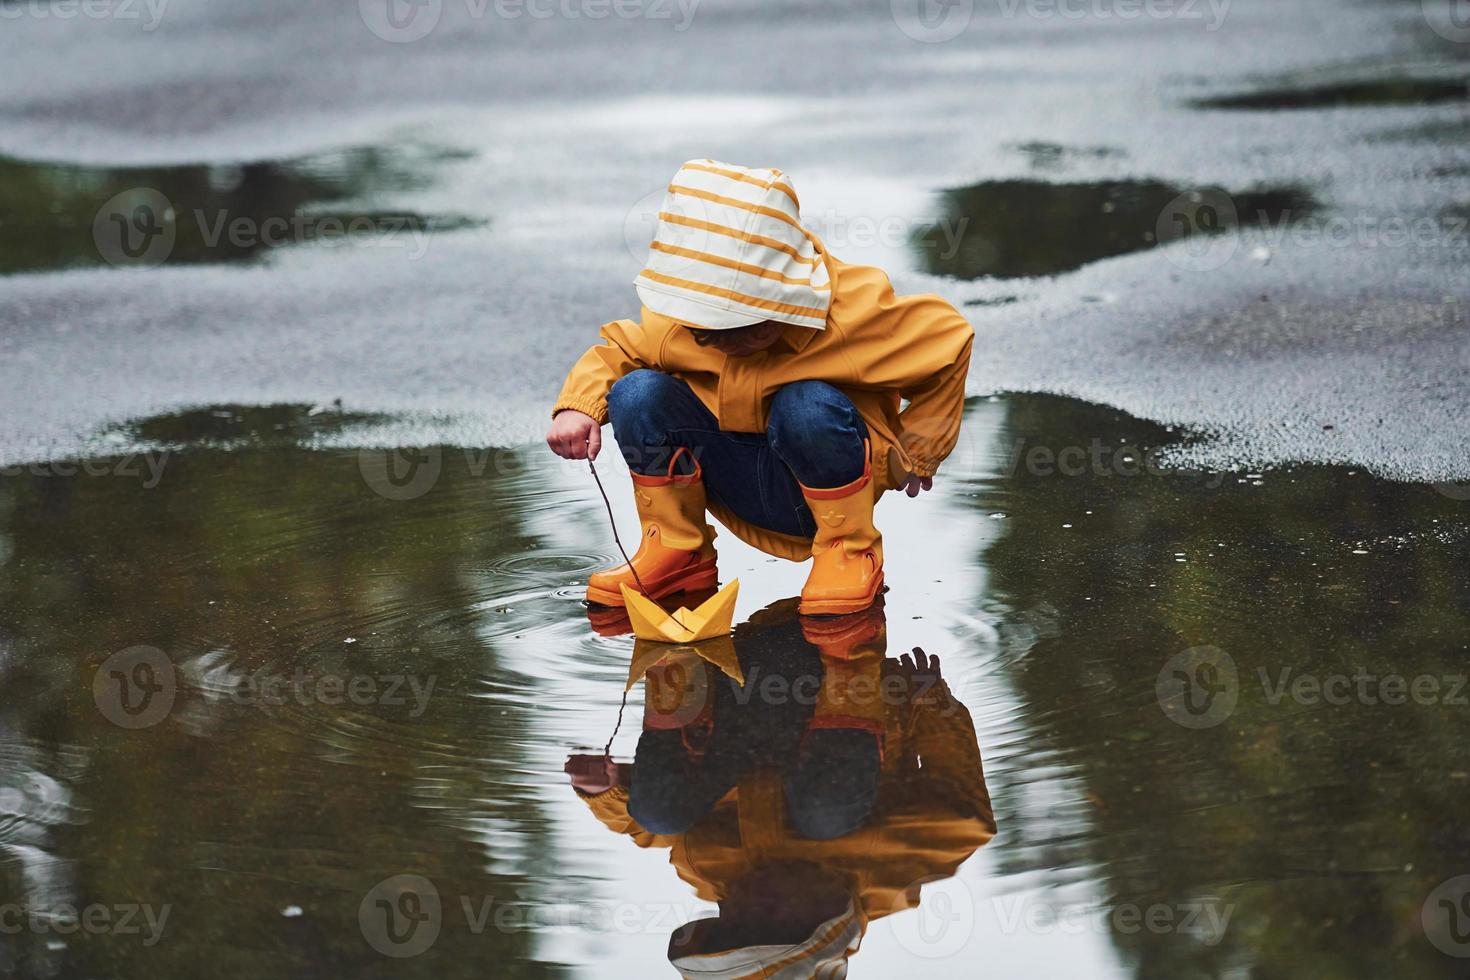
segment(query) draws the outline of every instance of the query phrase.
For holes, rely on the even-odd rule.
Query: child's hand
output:
[[[933,477],[920,477],[911,473],[907,478],[903,488],[910,498],[917,497],[921,490],[926,491],[932,490],[933,482]]]
[[[595,459],[601,448],[600,425],[593,417],[572,409],[564,409],[555,415],[547,437],[547,443],[555,454],[566,459]]]
[[[944,700],[948,693],[941,674],[941,664],[938,657],[928,655],[919,647],[914,647],[911,653],[903,655],[900,660],[900,666],[910,679],[912,686],[910,697],[912,702],[917,705],[937,704]]]
[[[565,763],[564,770],[570,777],[572,785],[585,794],[596,795],[616,785],[627,785],[631,778],[631,768],[602,755],[572,754]]]

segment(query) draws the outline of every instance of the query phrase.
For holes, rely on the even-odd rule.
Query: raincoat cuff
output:
[[[555,404],[551,413],[553,417],[562,410],[571,409],[592,417],[600,424],[606,424],[608,415],[606,400],[587,397],[567,397],[558,400]]]
[[[609,802],[620,801],[626,803],[628,796],[628,789],[620,783],[598,793],[588,793],[573,787],[578,796],[587,801]]]
[[[909,470],[912,474],[919,477],[933,477],[937,471],[939,463],[911,457]]]

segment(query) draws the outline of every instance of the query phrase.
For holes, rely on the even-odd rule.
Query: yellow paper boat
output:
[[[670,615],[645,596],[622,584],[621,589],[631,624],[636,637],[654,642],[686,644],[730,634],[739,582],[737,578],[692,611],[682,606]]]
[[[629,690],[653,668],[660,665],[680,661],[692,664],[695,657],[714,666],[736,683],[743,686],[744,678],[731,636],[720,636],[688,645],[672,645],[662,642],[635,639],[632,658],[625,690]]]

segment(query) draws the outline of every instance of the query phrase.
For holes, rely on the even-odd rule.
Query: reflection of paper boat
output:
[[[630,689],[652,669],[660,665],[680,661],[689,663],[691,654],[716,667],[738,685],[744,685],[744,677],[731,636],[722,636],[686,645],[675,645],[635,638],[632,660],[625,689]]]
[[[622,593],[635,636],[641,639],[665,643],[689,643],[729,634],[732,627],[734,609],[739,585],[738,578],[693,610],[681,607],[672,614],[666,612],[645,596],[622,585]]]

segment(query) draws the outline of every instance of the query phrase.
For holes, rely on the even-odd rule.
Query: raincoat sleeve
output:
[[[994,817],[973,722],[966,707],[952,695],[945,683],[941,680],[918,698],[910,724],[909,745],[921,761],[920,774],[932,794],[947,801],[961,812],[986,824],[990,833],[994,833]]]
[[[608,414],[606,396],[615,382],[636,369],[655,366],[652,358],[644,349],[646,329],[633,320],[619,320],[604,324],[600,331],[602,343],[587,350],[576,362],[568,375],[552,409],[552,416],[565,409],[576,410],[592,417],[600,424],[607,422]]]
[[[844,349],[857,386],[896,389],[909,404],[899,415],[899,439],[912,464],[911,471],[918,476],[932,476],[957,443],[965,394],[965,387],[974,335],[973,328],[951,304],[935,294],[896,296],[886,274],[874,267],[839,265],[832,320],[844,331]]]
[[[583,800],[596,818],[613,832],[630,836],[638,846],[644,848],[670,846],[674,838],[654,834],[643,829],[628,812],[628,790],[622,786],[616,786],[596,794],[587,794],[574,789],[579,798]]]

